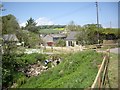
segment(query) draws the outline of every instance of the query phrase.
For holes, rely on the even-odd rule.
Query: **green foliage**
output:
[[[39,33],[46,34],[50,34],[55,33],[53,34],[58,33],[60,32],[60,30],[48,29],[41,29],[40,28]]]
[[[39,59],[39,62],[41,59],[41,61],[45,60],[45,55],[35,53],[31,54],[17,54],[19,55],[12,53],[10,54],[5,54],[1,57],[3,58],[2,65],[3,63],[2,72],[2,79],[3,87],[7,87],[12,85],[13,82],[17,83],[17,86],[19,86],[25,83],[27,79],[25,75],[21,72],[18,72],[18,69],[22,68],[26,68],[27,65],[36,63]]]
[[[64,47],[66,44],[65,40],[60,39],[56,42],[56,46]]]
[[[12,74],[15,70],[16,66],[17,68],[17,63],[15,61],[15,54],[3,54],[2,57],[2,65],[3,63],[2,70],[2,80],[3,86],[7,87],[8,86],[12,84],[13,77]]]
[[[76,36],[78,41],[80,41],[80,44],[84,45],[89,44],[96,44],[98,39],[95,37],[97,37],[97,33],[92,31],[92,32],[89,30],[82,30],[76,35],[78,36]]]
[[[75,25],[74,21],[72,21],[66,26],[66,30],[69,31],[76,31],[81,30],[81,26],[79,25]]]
[[[32,32],[37,33],[38,33],[38,27],[37,29],[36,24],[37,24],[34,19],[31,18],[28,20],[27,21],[25,28],[26,29]]]
[[[13,72],[12,76],[13,74],[13,83],[16,83],[18,87],[19,86],[23,84],[27,81],[27,77],[23,74],[25,73],[19,72]]]
[[[116,35],[120,34],[120,33],[119,33],[117,28],[105,28],[102,33],[107,34],[115,34]]]
[[[97,65],[101,63],[102,59],[100,52],[99,54],[93,51],[85,51],[83,52],[76,53],[72,54],[69,54],[64,56],[64,60],[57,66],[56,67],[51,69],[46,72],[42,73],[41,75],[36,77],[32,77],[29,79],[28,80],[25,84],[21,85],[20,88],[49,88],[47,87],[52,88],[87,88],[91,86],[94,80],[98,70],[97,67]]]
[[[35,23],[35,20],[31,18],[28,20],[27,19],[26,27],[30,26],[34,26],[38,23]]]
[[[39,36],[38,34],[25,30],[19,30],[21,31],[17,31],[17,35],[21,43],[23,41],[25,45],[26,46],[30,46],[28,47],[33,48],[37,46],[38,45],[40,45],[38,44],[42,42],[42,41]]]
[[[49,69],[50,68],[52,67],[51,62],[50,61],[47,65]]]
[[[38,61],[42,62],[46,59],[46,55],[41,54],[37,54],[35,57],[37,60]]]
[[[40,29],[56,29],[65,28],[66,25],[41,25],[37,27]]]
[[[22,66],[22,68],[29,64],[33,64],[37,62],[37,61],[41,61],[41,63],[44,59],[45,61],[45,55],[41,54],[34,53],[32,54],[25,54],[17,55],[16,60],[16,62],[18,62],[21,68]]]
[[[80,41],[81,44],[86,45],[87,44],[88,45],[93,44],[97,44],[98,43],[98,39],[99,39],[101,44],[103,39],[104,40],[105,39],[105,35],[103,34],[104,30],[100,24],[98,29],[97,24],[87,24],[85,25],[84,25],[82,29],[81,29],[79,34],[77,36],[77,40]]]
[[[21,78],[20,76],[16,82],[18,85],[19,86],[25,83],[27,80],[26,76],[22,76]]]
[[[3,16],[2,19],[2,33],[5,34],[12,34],[17,32],[15,31],[20,29],[20,28],[18,23],[15,17],[16,16],[11,15],[10,13],[9,15]]]

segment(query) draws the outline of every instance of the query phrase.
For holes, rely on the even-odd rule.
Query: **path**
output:
[[[120,54],[120,48],[114,48],[109,50],[111,51],[109,52],[113,53]]]
[[[113,48],[115,49],[110,49],[110,60],[108,70],[108,75],[110,83],[111,88],[117,88],[118,86],[118,54],[120,54],[118,51],[118,48]],[[120,48],[119,47],[119,49],[120,49]]]

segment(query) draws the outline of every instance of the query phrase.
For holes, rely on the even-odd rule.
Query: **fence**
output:
[[[104,52],[105,54],[104,58],[103,59],[102,64],[98,66],[99,69],[96,77],[91,87],[91,89],[97,88],[102,89],[100,88],[105,88],[106,84],[110,85],[109,84],[108,72],[108,68],[110,56],[110,50],[108,50]],[[109,87],[110,87],[110,86],[109,85]]]

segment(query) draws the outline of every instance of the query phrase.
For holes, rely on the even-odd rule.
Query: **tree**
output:
[[[24,42],[24,45],[27,46],[34,48],[36,45],[40,45],[38,44],[42,42],[42,41],[40,37],[39,38],[39,34],[34,33],[26,30],[21,30],[17,31],[17,36],[20,42]]]
[[[34,19],[30,18],[29,20],[28,18],[25,28],[26,29],[33,32],[37,33],[38,31],[38,29],[36,25],[37,24]]]
[[[32,26],[36,26],[37,23],[36,23],[34,19],[30,18],[31,19],[27,20],[26,27]]]
[[[98,36],[97,37],[98,33],[100,34],[101,33],[103,29],[101,25],[99,25],[100,27],[98,32],[98,29],[96,24],[86,24],[88,25],[84,25],[83,28],[77,36],[78,41],[80,41],[80,43],[84,45],[87,44],[97,44]],[[98,38],[101,40],[102,40],[102,38]]]
[[[10,14],[6,16],[3,16],[2,19],[2,33],[5,34],[12,34],[17,32],[15,31],[20,29],[20,28],[18,23],[15,17],[16,16],[14,16]]]
[[[74,22],[75,21],[71,21],[66,27],[66,30],[71,31],[75,31],[76,30],[76,26]]]

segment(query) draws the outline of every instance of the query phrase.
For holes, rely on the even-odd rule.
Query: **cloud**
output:
[[[27,22],[22,22],[24,23],[19,24],[21,28],[22,26],[25,27],[26,23]]]
[[[45,17],[42,17],[37,19],[34,21],[38,24],[35,26],[44,25],[53,25],[54,24],[53,21],[52,21]],[[26,23],[27,22],[24,22],[20,24],[20,27],[23,27],[21,26],[25,27]]]
[[[43,18],[39,18],[35,21],[37,24],[37,26],[42,25],[53,25],[54,23],[47,18],[45,17],[41,17]]]

